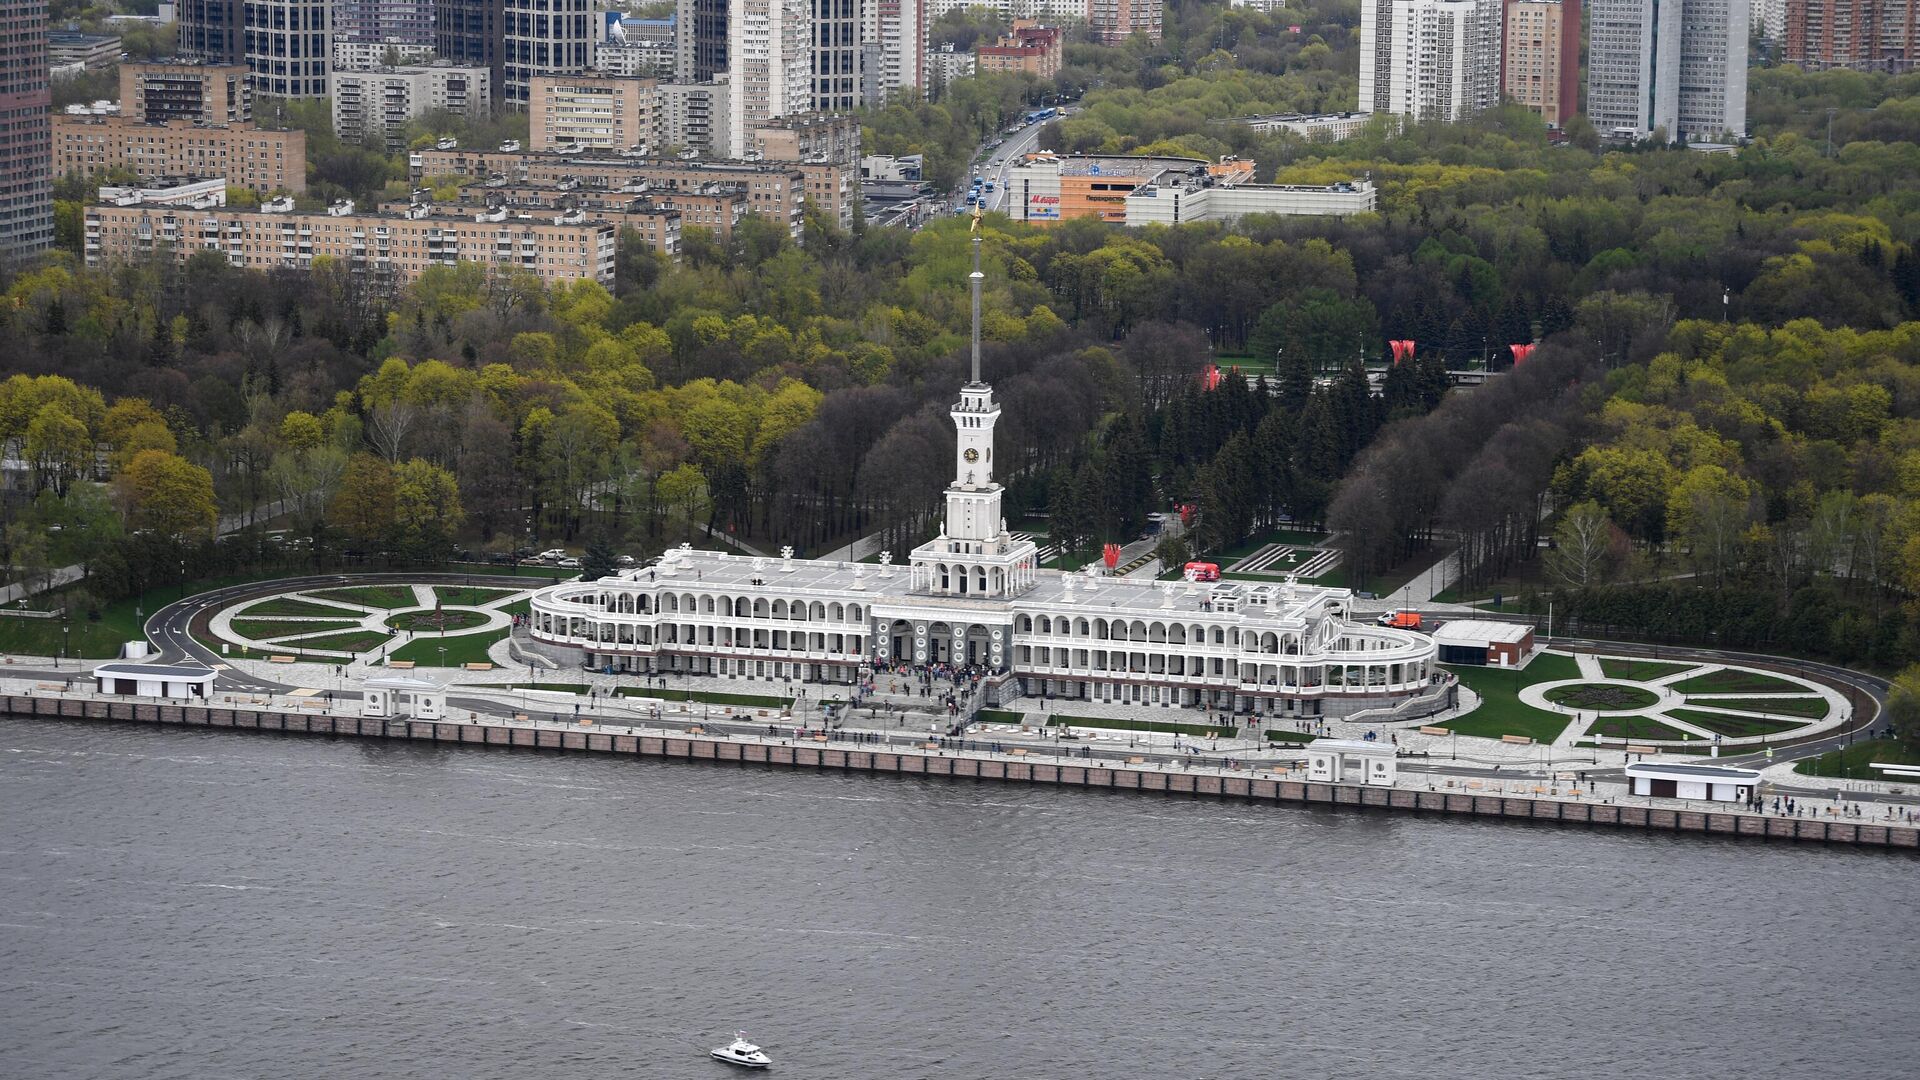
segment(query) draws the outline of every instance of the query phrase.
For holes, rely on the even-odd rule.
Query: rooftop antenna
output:
[[[983,277],[980,267],[982,213],[977,204],[972,215],[971,230],[973,257],[973,267],[970,275],[972,312],[971,339],[971,385],[981,385],[981,351],[980,338],[981,316],[981,289]]]

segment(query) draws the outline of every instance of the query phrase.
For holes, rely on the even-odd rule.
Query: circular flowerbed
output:
[[[421,633],[436,633],[463,630],[481,626],[487,623],[488,617],[484,612],[468,609],[455,608],[433,611],[414,611],[397,614],[387,618],[387,625],[393,629]]]
[[[1660,699],[1656,692],[1638,687],[1599,683],[1576,683],[1548,689],[1544,695],[1548,700],[1571,709],[1600,712],[1619,712],[1645,709],[1658,703]]]

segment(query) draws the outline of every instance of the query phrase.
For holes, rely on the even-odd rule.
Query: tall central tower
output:
[[[1003,489],[993,478],[993,432],[1001,411],[982,375],[980,337],[982,273],[980,269],[980,213],[976,210],[972,227],[973,268],[971,274],[971,377],[950,412],[956,427],[955,477],[945,491],[946,515],[939,536],[914,550],[911,571],[914,588],[945,595],[996,597],[1014,596],[1034,585],[1038,548],[1029,540],[1016,540],[1006,527],[1002,512]]]

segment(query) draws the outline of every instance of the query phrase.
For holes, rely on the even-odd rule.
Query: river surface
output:
[[[293,737],[8,720],[0,725],[0,1068],[6,1078],[401,1078],[481,1080],[729,1077],[703,1054],[743,1027],[790,1078],[1315,1077],[1911,1077],[1920,1058],[1920,955],[1911,921],[1920,866],[1911,856],[1171,798]]]

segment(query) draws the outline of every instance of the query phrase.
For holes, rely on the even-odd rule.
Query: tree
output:
[[[411,557],[436,560],[444,557],[465,517],[454,476],[449,470],[419,458],[414,458],[392,469],[392,491],[393,521],[405,550]]]
[[[685,535],[691,538],[696,520],[705,512],[708,501],[708,492],[705,477],[692,464],[684,464],[659,477],[656,485],[659,502],[677,508],[686,527]]]
[[[613,575],[617,569],[615,561],[616,555],[604,536],[596,535],[588,541],[582,561],[581,581],[594,581]]]
[[[1920,751],[1920,664],[1906,667],[1894,680],[1886,710],[1887,719],[1896,737],[1910,747]]]
[[[145,450],[135,455],[115,480],[115,490],[130,530],[145,530],[176,541],[212,538],[219,517],[211,473],[177,455],[158,450]]]
[[[393,467],[379,457],[363,453],[352,456],[327,509],[327,518],[353,539],[368,549],[385,550],[391,542],[395,518],[395,480]]]
[[[1554,544],[1546,559],[1547,568],[1556,580],[1573,589],[1589,588],[1605,583],[1614,555],[1614,526],[1598,503],[1589,500],[1567,508],[1553,534]]]

